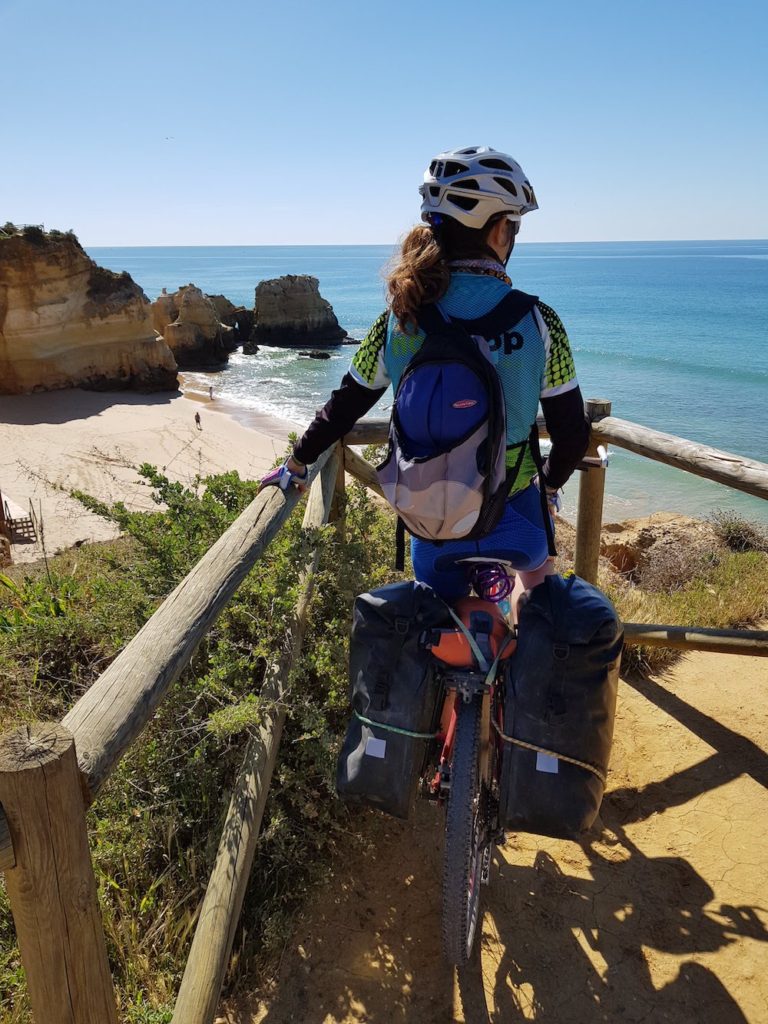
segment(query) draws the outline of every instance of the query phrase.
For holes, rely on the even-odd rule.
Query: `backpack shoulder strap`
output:
[[[534,307],[538,301],[538,297],[513,289],[506,294],[498,303],[487,312],[476,317],[463,319],[456,317],[452,318],[452,322],[459,324],[471,333],[491,338],[506,330],[514,328]]]
[[[419,327],[427,333],[437,333],[444,329],[447,324],[453,322],[440,308],[436,303],[431,303],[421,307],[417,314],[417,319]]]

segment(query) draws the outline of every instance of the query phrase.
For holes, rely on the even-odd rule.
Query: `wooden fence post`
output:
[[[576,574],[591,583],[596,584],[597,580],[605,481],[605,469],[593,467],[583,471],[580,480],[576,532],[574,566]],[[589,422],[610,415],[612,402],[599,399],[588,399],[584,405]],[[592,435],[586,456],[597,457],[597,442]]]
[[[73,737],[58,723],[20,727],[0,737],[0,797],[13,843],[16,865],[5,870],[5,878],[34,1017],[37,1024],[117,1024],[116,1007],[88,842],[83,797]]]
[[[329,521],[334,524],[338,538],[342,543],[345,541],[346,527],[345,505],[346,487],[345,450],[343,442],[338,442],[337,449],[339,457],[337,474],[334,487],[334,492]]]

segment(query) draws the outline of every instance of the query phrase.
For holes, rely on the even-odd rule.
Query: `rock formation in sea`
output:
[[[208,295],[216,310],[220,322],[232,329],[231,337],[233,348],[246,342],[249,338],[253,327],[254,317],[254,312],[242,306],[236,306],[223,295]]]
[[[72,232],[47,231],[31,225],[20,230],[9,224],[0,233],[0,393],[13,394],[78,387],[94,390],[131,389],[143,391],[176,390],[178,386],[176,362],[167,344],[153,333],[149,299],[127,273],[117,274],[98,266],[85,252]]]
[[[152,305],[153,325],[164,338],[173,352],[180,369],[218,369],[227,363],[228,353],[238,346],[233,328],[222,322],[214,302],[191,282],[169,295],[165,289]]]
[[[304,347],[341,344],[347,333],[340,327],[330,303],[320,295],[318,279],[305,275],[288,275],[275,279],[260,281],[255,290],[254,326],[248,342],[243,348],[244,352],[252,351],[252,346],[265,345]]]

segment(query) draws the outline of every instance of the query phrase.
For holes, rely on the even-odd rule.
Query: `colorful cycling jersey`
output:
[[[533,455],[526,449],[523,459],[519,460],[521,446],[527,443],[531,426],[535,419],[540,398],[550,398],[578,387],[569,341],[563,325],[554,310],[537,300],[518,323],[510,325],[500,338],[488,339],[492,357],[501,381],[506,401],[507,441],[507,466],[512,467],[521,462],[509,493],[525,488],[536,471]],[[424,340],[424,332],[403,333],[392,313],[385,311],[374,323],[353,358],[349,373],[357,383],[373,391],[392,385],[395,391],[403,371]],[[468,272],[453,272],[447,292],[438,304],[449,317],[461,320],[471,333],[479,333],[469,325],[490,313],[511,291],[510,285],[494,277]]]

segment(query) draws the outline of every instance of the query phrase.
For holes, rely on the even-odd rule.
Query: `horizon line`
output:
[[[87,243],[78,239],[83,247],[98,248],[255,248],[335,248],[396,247],[399,242],[358,243],[335,242],[315,243],[275,243],[271,242],[225,243],[196,243],[192,244],[177,242],[149,243]],[[646,244],[679,243],[768,242],[768,236],[754,237],[704,238],[643,238],[623,239],[615,238],[575,240],[529,241],[520,240],[516,245],[575,245],[602,244]]]

